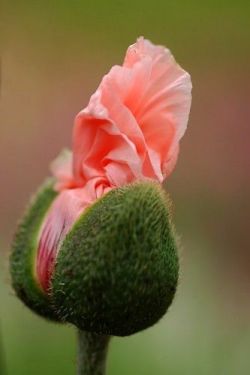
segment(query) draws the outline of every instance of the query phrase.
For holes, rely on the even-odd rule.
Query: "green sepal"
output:
[[[43,317],[57,321],[58,317],[52,307],[49,298],[41,289],[35,277],[35,262],[38,243],[37,238],[45,215],[57,194],[53,189],[54,179],[48,179],[39,190],[32,199],[17,229],[12,246],[10,260],[10,270],[13,287],[18,297],[31,309]]]
[[[146,183],[136,183],[112,190],[87,209],[69,232],[61,246],[57,259],[51,287],[51,297],[58,314],[64,321],[74,323],[79,329],[100,334],[122,336],[129,335],[144,329],[154,324],[165,314],[173,299],[177,287],[179,266],[176,241],[170,218],[168,201],[165,193],[158,184],[148,182]]]

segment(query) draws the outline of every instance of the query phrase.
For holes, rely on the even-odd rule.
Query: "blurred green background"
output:
[[[122,61],[126,48],[141,35],[170,48],[181,65],[192,74],[193,86],[193,103],[188,130],[181,144],[181,152],[176,169],[165,185],[174,202],[174,219],[182,241],[181,257],[182,271],[180,284],[176,299],[168,314],[153,328],[131,337],[113,340],[108,360],[108,375],[133,375],[169,374],[174,375],[250,375],[250,254],[249,250],[250,174],[249,142],[250,136],[250,29],[249,25],[250,1],[236,1],[166,1],[78,0],[24,1],[4,1],[2,9],[2,63],[0,149],[0,202],[1,206],[0,227],[0,371],[1,375],[31,375],[74,374],[76,353],[75,334],[73,327],[63,327],[48,323],[35,316],[16,299],[10,285],[8,270],[9,245],[18,220],[31,194],[48,174],[48,165],[64,146],[69,146],[74,115],[87,104],[90,94],[94,92],[101,78],[113,65]]]

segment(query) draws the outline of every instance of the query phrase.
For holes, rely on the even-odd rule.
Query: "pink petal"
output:
[[[91,98],[89,104],[76,118],[74,134],[74,171],[76,178],[81,178],[83,182],[95,175],[103,175],[112,169],[111,175],[105,175],[112,183],[124,180],[124,176],[128,176],[127,183],[131,181],[131,175],[136,179],[152,178],[161,181],[167,177],[175,164],[179,140],[184,134],[187,124],[191,101],[191,83],[190,76],[175,61],[170,51],[162,46],[156,46],[140,37],[135,44],[129,47],[124,62],[123,66],[114,66],[104,78],[96,92]],[[105,128],[106,135],[100,136],[100,131]],[[176,156],[173,162],[171,159],[172,155]],[[112,167],[107,165],[109,159]],[[102,168],[105,161],[105,170]],[[127,168],[132,172],[128,173]]]
[[[105,193],[109,191],[110,187],[106,186],[100,178],[89,180],[84,188],[68,189],[61,192],[56,198],[52,204],[44,220],[38,239],[38,249],[36,261],[36,276],[39,284],[44,292],[48,292],[50,287],[50,281],[55,265],[57,254],[65,237],[75,222],[88,206]]]

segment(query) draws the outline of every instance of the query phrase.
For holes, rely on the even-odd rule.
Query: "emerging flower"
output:
[[[40,230],[35,274],[40,287],[46,294],[49,290],[51,278],[55,264],[58,251],[62,242],[76,220],[86,208],[110,190],[138,181],[144,181],[153,180],[162,183],[172,171],[177,159],[179,148],[179,142],[186,129],[191,103],[191,82],[189,74],[182,69],[177,63],[169,50],[161,46],[156,46],[141,37],[132,45],[128,49],[122,66],[116,65],[110,71],[102,80],[97,90],[92,96],[87,107],[76,116],[73,134],[73,152],[65,151],[52,165],[52,171],[56,179],[55,189],[60,193],[53,202]]]

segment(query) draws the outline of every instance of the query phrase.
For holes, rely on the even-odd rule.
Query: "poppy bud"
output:
[[[75,222],[59,246],[47,293],[41,289],[34,267],[38,243],[37,235],[45,214],[56,195],[49,184],[40,192],[20,226],[14,243],[11,264],[13,284],[18,296],[32,309],[47,318],[72,323],[82,330],[100,334],[121,336],[128,335],[144,329],[156,323],[166,312],[174,296],[178,279],[178,259],[176,249],[176,243],[169,215],[167,198],[159,184],[151,182],[137,182],[110,191],[86,209]]]

